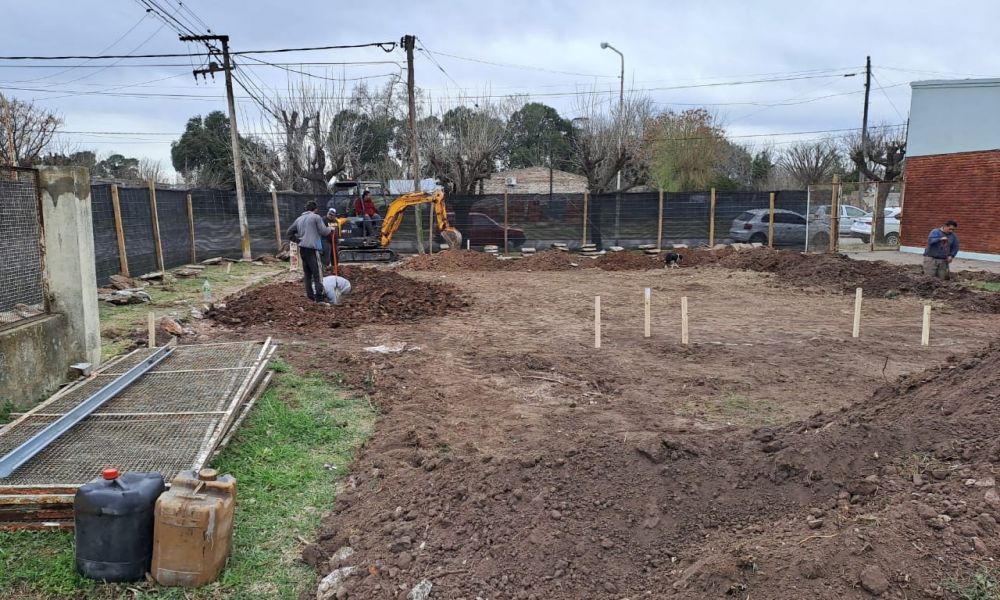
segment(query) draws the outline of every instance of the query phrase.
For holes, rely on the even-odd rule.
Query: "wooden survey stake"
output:
[[[600,350],[601,346],[601,296],[595,296],[594,307],[595,312],[594,315],[594,335],[595,333],[594,347]]]
[[[861,310],[863,291],[859,286],[856,290],[854,313],[853,329],[852,334],[852,338],[859,338],[860,334]]]
[[[644,288],[644,337],[647,338],[651,337],[651,288]]]
[[[683,345],[688,345],[689,341],[688,316],[688,297],[681,297],[681,320],[682,342]]]
[[[156,348],[156,323],[155,312],[149,312],[147,317],[148,339],[148,348]]]
[[[929,346],[930,327],[931,307],[929,304],[924,306],[923,311],[921,346]]]

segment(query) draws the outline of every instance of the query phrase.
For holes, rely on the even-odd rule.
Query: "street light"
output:
[[[623,110],[624,88],[624,56],[617,48],[606,42],[602,42],[599,46],[603,49],[609,49],[618,54],[620,58],[621,67],[620,76],[620,92],[619,113],[618,117],[619,121],[619,135],[618,144],[619,160],[622,151],[624,120]],[[616,207],[615,230],[616,244],[619,244],[620,230],[621,192],[621,169],[619,168],[617,174],[617,197]]]

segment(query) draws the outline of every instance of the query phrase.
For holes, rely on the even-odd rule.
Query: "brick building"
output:
[[[930,230],[948,219],[958,220],[961,249],[960,257],[1000,261],[1000,79],[974,79],[968,80],[925,81],[912,83],[911,115],[908,131],[903,212],[901,223],[901,250],[905,252],[922,252]]]
[[[517,181],[515,185],[507,189],[509,193],[524,194],[548,194],[550,190],[550,170],[546,167],[528,167],[530,168],[515,169],[493,174],[490,178],[482,182],[482,193],[487,194],[503,194],[507,179],[512,178]],[[587,177],[559,170],[551,170],[551,189],[554,194],[571,194],[584,193],[587,189]]]

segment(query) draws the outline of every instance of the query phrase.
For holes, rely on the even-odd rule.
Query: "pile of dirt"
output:
[[[341,274],[351,282],[352,292],[337,306],[318,305],[306,299],[302,282],[277,283],[251,289],[228,301],[224,307],[210,311],[208,316],[225,325],[245,327],[260,326],[288,331],[309,331],[321,328],[348,328],[367,323],[379,323],[386,324],[412,322],[431,317],[438,317],[469,306],[469,302],[450,287],[439,283],[417,281],[395,272],[370,268],[342,267]]]
[[[758,248],[751,250],[730,252],[718,257],[715,253],[706,258],[707,251],[697,251],[693,253],[695,260],[689,262],[685,255],[684,266],[691,266],[691,262],[698,264],[713,264],[726,268],[773,273],[782,284],[798,287],[821,287],[852,294],[857,287],[862,287],[867,296],[884,297],[907,296],[944,301],[959,309],[989,313],[1000,313],[1000,294],[976,291],[953,281],[945,281],[924,276],[914,267],[893,265],[882,261],[854,260],[842,254],[804,254],[796,252]]]
[[[433,255],[420,255],[409,258],[400,267],[404,269],[423,271],[457,272],[466,271],[562,271],[586,268],[599,268],[609,271],[641,270],[661,268],[665,265],[661,256],[648,256],[632,252],[608,253],[595,259],[555,250],[549,250],[521,258],[507,260],[503,260],[481,252],[464,250],[451,250]]]
[[[662,256],[641,254],[623,251],[621,252],[613,252],[603,255],[595,261],[597,267],[607,271],[619,271],[646,270],[660,268],[664,267],[664,259]]]
[[[489,254],[470,250],[455,249],[433,254],[423,254],[409,257],[401,264],[401,268],[417,271],[455,272],[466,271],[494,271],[505,270],[506,263]]]

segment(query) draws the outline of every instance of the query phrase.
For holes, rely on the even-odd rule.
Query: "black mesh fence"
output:
[[[91,186],[91,208],[94,237],[96,268],[96,274],[98,285],[106,285],[111,276],[120,273],[121,267],[117,236],[114,221],[113,201],[111,195],[111,186],[107,184]]]
[[[126,254],[131,275],[136,276],[158,270],[155,245],[153,233],[152,214],[148,188],[131,188],[119,187],[118,190],[123,232],[124,232]]]
[[[192,197],[197,255],[200,260],[221,256],[239,259],[242,255],[239,222],[235,191],[221,190],[193,190]]]
[[[246,198],[246,205],[248,225],[251,239],[251,247],[254,256],[267,253],[274,254],[279,250],[275,232],[273,202],[272,195],[268,192],[250,192]]]
[[[191,262],[191,247],[190,230],[187,206],[187,192],[176,190],[158,190],[156,192],[156,200],[164,267],[168,269],[187,264]]]
[[[43,279],[43,257],[37,181],[37,174],[34,170],[0,167],[0,326],[17,321],[45,308],[45,299]]]

